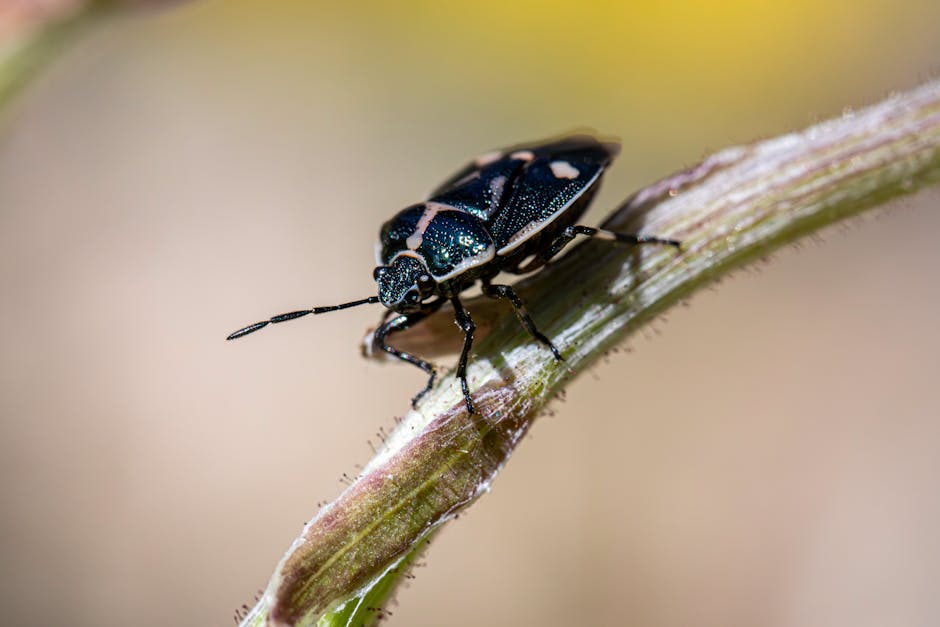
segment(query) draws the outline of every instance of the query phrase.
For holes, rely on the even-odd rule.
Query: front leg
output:
[[[407,352],[396,349],[387,342],[387,337],[392,334],[403,331],[424,319],[439,308],[444,301],[442,299],[428,304],[425,308],[420,311],[406,314],[401,314],[384,321],[382,325],[376,329],[373,335],[373,349],[379,349],[425,371],[430,376],[425,388],[412,398],[412,408],[416,407],[418,402],[431,388],[435,381],[437,372],[434,364]]]
[[[472,345],[474,332],[476,327],[469,313],[462,304],[457,296],[453,296],[451,300],[455,313],[456,323],[460,327],[464,334],[464,342],[457,368],[456,375],[460,382],[466,406],[469,413],[474,415],[475,411],[466,377],[467,363]]]

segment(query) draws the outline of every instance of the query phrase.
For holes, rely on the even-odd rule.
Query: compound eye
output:
[[[373,276],[374,280],[378,281],[381,276],[387,272],[387,266],[377,266],[373,272]]]
[[[419,292],[423,295],[430,295],[433,291],[436,284],[432,277],[426,274],[420,274],[417,279],[417,285]]]

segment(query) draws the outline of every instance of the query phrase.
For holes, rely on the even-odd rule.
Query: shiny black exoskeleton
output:
[[[518,146],[482,155],[438,187],[427,201],[403,209],[381,227],[374,274],[379,295],[339,305],[280,314],[237,331],[226,338],[232,340],[274,323],[370,303],[380,303],[397,315],[388,318],[373,334],[373,346],[418,367],[430,374],[426,387],[412,399],[413,405],[432,387],[437,373],[433,364],[389,345],[388,337],[412,326],[451,301],[457,322],[465,337],[456,372],[468,411],[475,412],[465,373],[476,327],[458,295],[479,280],[485,296],[508,300],[528,332],[561,360],[561,352],[537,328],[511,286],[491,283],[499,273],[525,274],[543,266],[579,234],[632,244],[651,243],[679,246],[675,240],[607,231],[575,224],[596,194],[603,172],[619,151],[619,145],[582,134],[525,146]]]

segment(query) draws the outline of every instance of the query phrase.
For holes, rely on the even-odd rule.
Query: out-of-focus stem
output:
[[[45,22],[24,26],[22,32],[8,33],[0,43],[0,113],[4,113],[20,91],[49,62],[53,59],[105,10],[97,3],[86,2],[75,8],[66,15],[51,17]]]
[[[51,61],[83,33],[109,15],[115,13],[145,12],[152,9],[160,9],[182,3],[183,0],[68,0],[55,3],[21,2],[4,10],[7,21],[0,23],[0,116],[5,114],[20,92]]]
[[[572,377],[663,310],[723,274],[815,230],[940,180],[940,82],[935,82],[796,133],[720,151],[698,165],[641,190],[605,221],[604,227],[673,238],[683,241],[681,252],[667,247],[618,247],[606,242],[586,242],[518,287],[540,327],[564,353],[567,362],[555,362],[550,353],[528,337],[508,310],[494,320],[489,336],[476,345],[469,375],[479,415],[468,416],[452,373],[442,378],[417,409],[407,414],[380,451],[351,486],[310,521],[279,564],[262,598],[246,619],[244,624],[349,624],[343,612],[369,595],[372,608],[391,592],[403,563],[426,536],[484,492],[541,410]],[[397,343],[405,347],[433,340],[441,323],[450,335],[452,322],[442,316]]]

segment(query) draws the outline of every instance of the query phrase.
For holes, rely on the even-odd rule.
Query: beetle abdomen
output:
[[[545,150],[528,163],[516,181],[505,204],[491,219],[488,226],[500,256],[507,255],[564,214],[574,212],[574,215],[566,215],[566,222],[575,222],[587,207],[587,203],[575,202],[588,191],[594,191],[605,168],[612,158],[611,154],[600,150],[601,145],[593,145],[581,150],[557,151]]]

